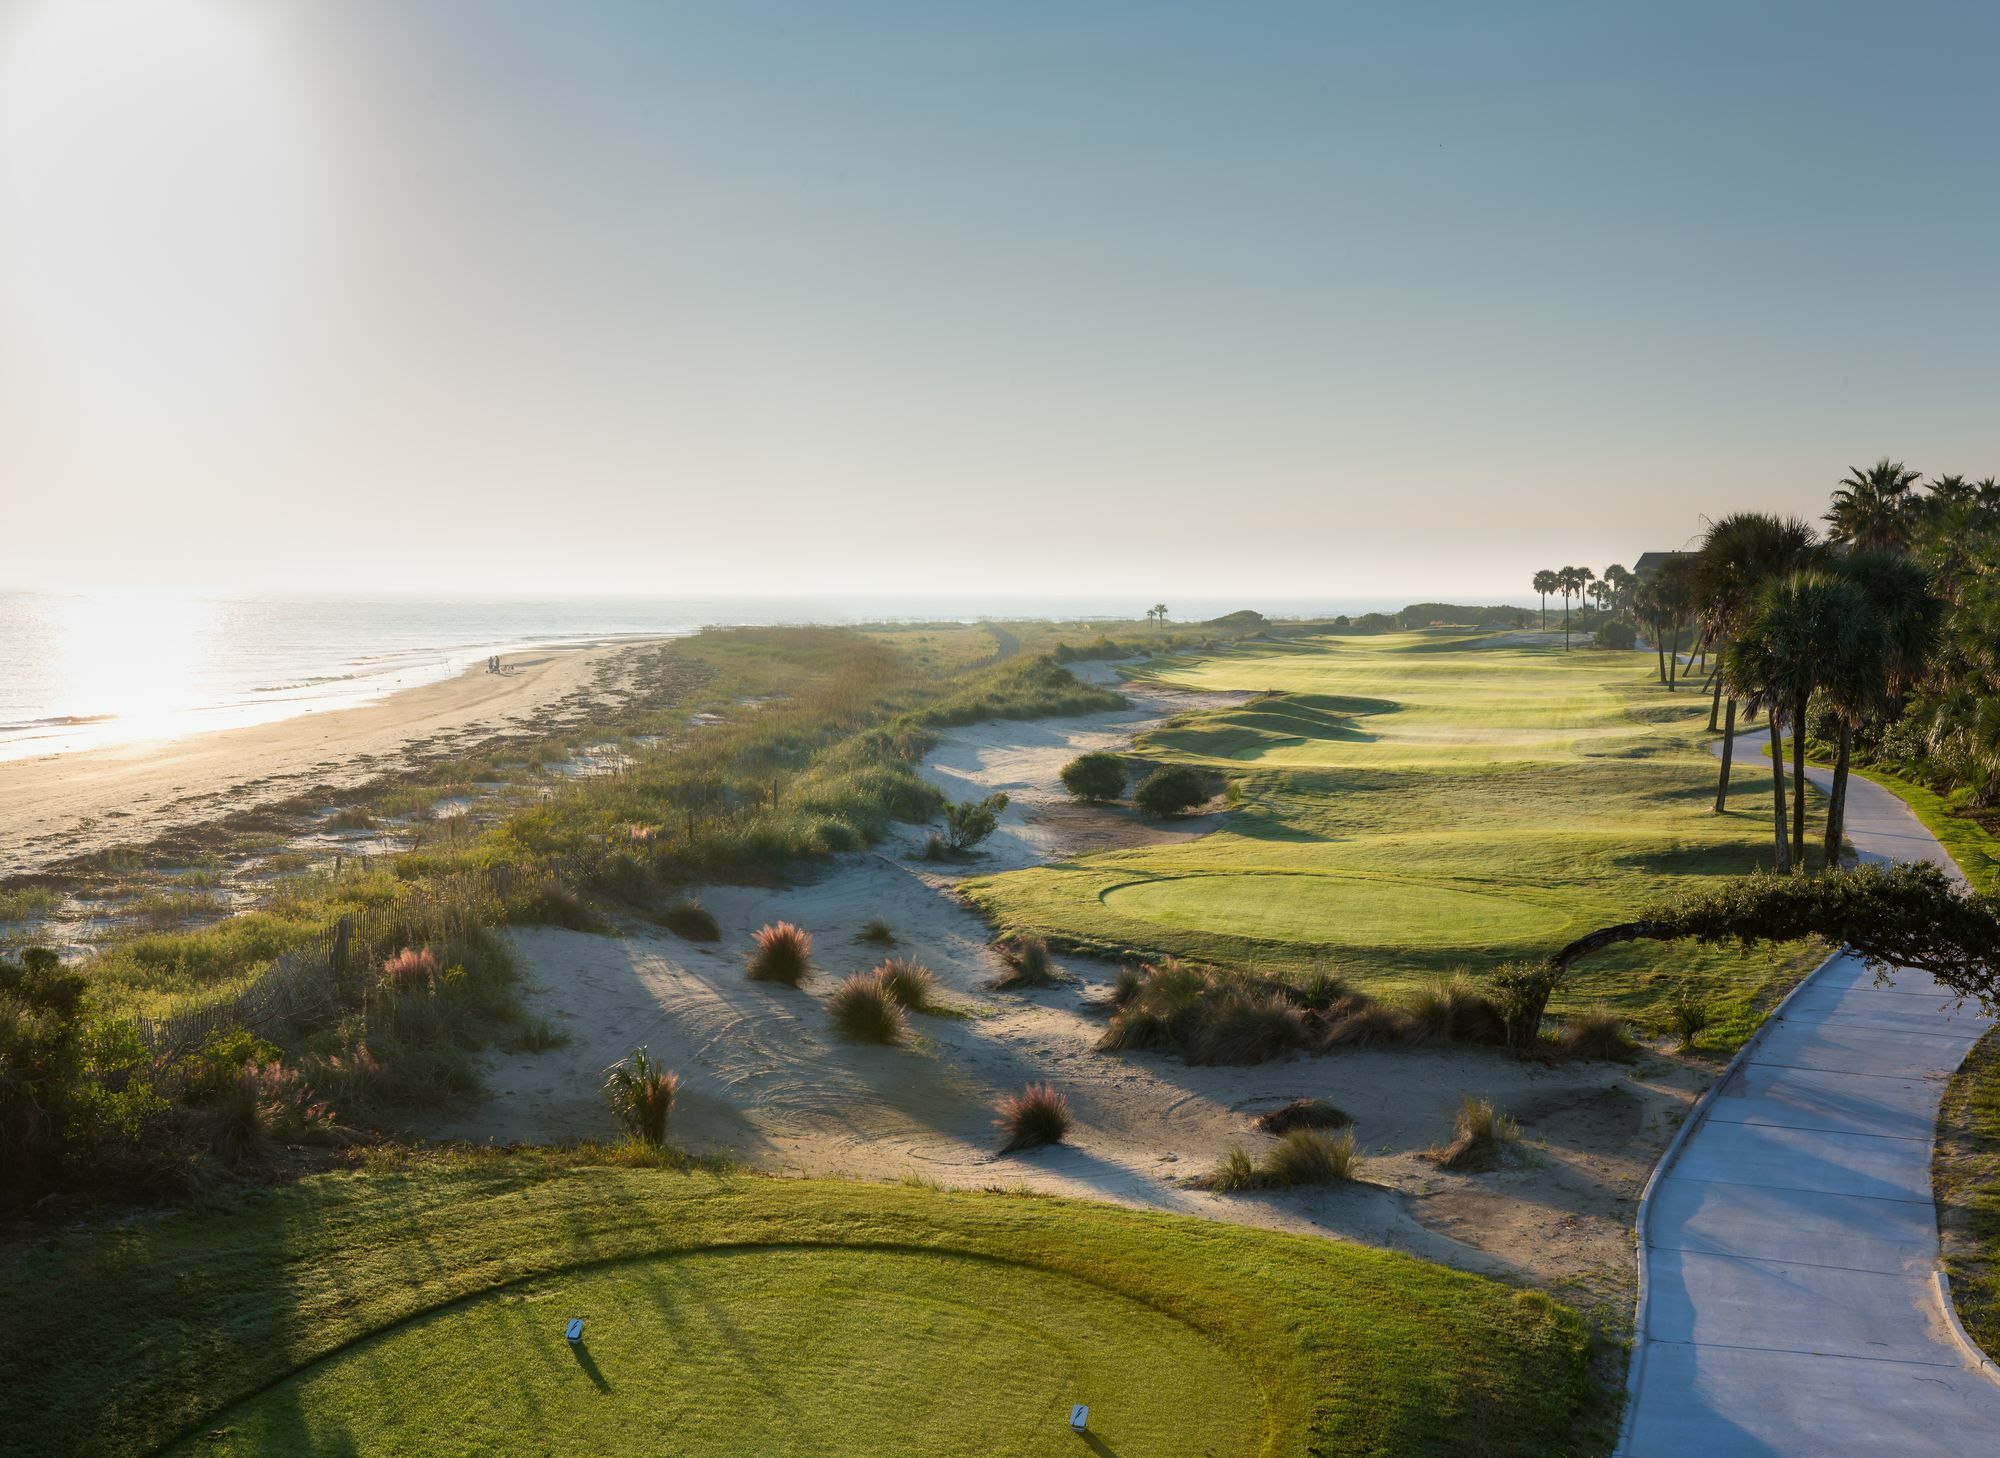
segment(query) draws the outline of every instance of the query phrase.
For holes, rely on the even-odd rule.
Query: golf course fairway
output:
[[[1112,851],[971,881],[964,892],[1007,932],[1039,932],[1073,948],[1110,955],[1172,955],[1283,975],[1328,966],[1365,991],[1382,992],[1461,968],[1480,975],[1510,961],[1540,959],[1583,931],[1626,919],[1688,878],[1741,873],[1770,862],[1770,782],[1757,733],[1740,735],[1728,812],[1713,813],[1717,763],[1706,747],[1710,702],[1696,679],[1672,694],[1658,682],[1654,654],[1520,643],[1505,636],[1432,631],[1375,636],[1328,636],[1153,660],[1126,670],[1139,683],[1255,695],[1246,704],[1184,714],[1140,739],[1136,752],[1153,760],[1196,765],[1230,782],[1233,810],[1216,830],[1193,840]],[[1683,976],[1698,982],[1712,1007],[1717,1047],[1742,1040],[1771,999],[1817,957],[1812,948],[1645,947],[1608,952],[1580,966],[1554,1010],[1604,1004],[1644,1022]]]
[[[0,1268],[0,1432],[35,1432],[39,1454],[682,1454],[949,1455],[1114,1452],[1126,1458],[1220,1455],[1529,1455],[1562,1451],[1591,1403],[1582,1319],[1545,1297],[1386,1251],[1177,1216],[1037,1197],[629,1167],[582,1154],[443,1154],[400,1169],[317,1176],[38,1244]],[[1089,1404],[1093,1450],[1067,1428],[1071,1403]]]

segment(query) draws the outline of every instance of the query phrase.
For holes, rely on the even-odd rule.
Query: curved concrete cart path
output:
[[[1974,1005],[1960,1007],[1926,974],[1902,971],[1882,986],[1856,957],[1833,957],[1788,999],[1712,1096],[1656,1181],[1641,1218],[1644,1285],[1632,1404],[1621,1452],[1629,1458],[1728,1458],[1779,1455],[1903,1458],[2000,1452],[2000,1389],[1953,1336],[1934,1278],[1939,1249],[1929,1170],[1937,1106],[1950,1076],[1990,1022]],[[1855,777],[1849,786],[1848,835],[1863,860],[1930,860],[1958,873],[1946,853],[1903,803],[1881,787]]]

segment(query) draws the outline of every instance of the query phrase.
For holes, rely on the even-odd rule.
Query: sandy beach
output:
[[[489,673],[481,664],[452,679],[404,690],[373,704],[298,715],[278,722],[65,754],[0,762],[0,877],[30,872],[59,859],[153,838],[166,831],[267,804],[322,786],[335,789],[373,778],[412,756],[446,754],[497,733],[581,708],[598,689],[599,667],[636,646],[625,642],[527,651],[503,657],[504,673]]]

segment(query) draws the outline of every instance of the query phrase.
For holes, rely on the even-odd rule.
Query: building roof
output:
[[[1645,576],[1660,570],[1667,562],[1694,555],[1686,551],[1648,551],[1640,554],[1634,565],[1634,573],[1639,576]]]

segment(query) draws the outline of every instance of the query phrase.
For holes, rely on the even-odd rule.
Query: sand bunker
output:
[[[492,1096],[421,1133],[490,1142],[553,1142],[614,1132],[598,1089],[606,1066],[642,1045],[684,1076],[674,1135],[697,1150],[728,1152],[757,1169],[889,1179],[915,1176],[958,1186],[1018,1186],[1350,1238],[1559,1288],[1581,1299],[1619,1295],[1629,1283],[1630,1208],[1653,1160],[1703,1080],[1686,1066],[1654,1058],[1633,1071],[1613,1064],[1534,1065],[1489,1049],[1365,1050],[1250,1067],[1191,1068],[1166,1055],[1096,1053],[1112,965],[1070,958],[1063,985],[1027,993],[988,990],[1000,967],[984,922],[949,893],[953,879],[918,859],[919,829],[878,853],[843,858],[810,884],[786,889],[716,887],[702,894],[724,935],[710,947],[640,924],[608,937],[538,927],[513,933],[529,983],[528,1008],[569,1033],[568,1044],[542,1054],[491,1055],[484,1071]],[[1004,788],[1014,799],[977,872],[1045,862],[1125,834],[1161,834],[1121,811],[1072,808],[1056,788],[1060,766],[1083,749],[1115,748],[1190,700],[1140,692],[1127,710],[1066,720],[976,726],[946,735],[924,772],[956,796]],[[1280,1194],[1216,1195],[1190,1186],[1235,1144],[1261,1150],[1255,1115],[1302,1097],[1327,1098],[1354,1116],[1365,1184]],[[887,1048],[849,1044],[834,1031],[822,1001],[840,976],[875,963],[886,950],[858,940],[865,923],[880,916],[896,930],[895,954],[915,956],[935,971],[956,1016],[915,1016],[909,1045]],[[1494,1174],[1440,1172],[1424,1152],[1446,1139],[1462,1094],[1489,1098],[1523,1117],[1524,1148]],[[1023,1155],[996,1156],[991,1107],[1000,1096],[1043,1079],[1067,1093],[1076,1121],[1070,1144]],[[782,917],[813,931],[817,974],[800,990],[745,980],[741,956],[755,927]]]

